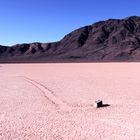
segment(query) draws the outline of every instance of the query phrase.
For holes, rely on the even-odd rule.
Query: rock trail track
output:
[[[34,80],[24,76],[19,76],[25,79],[26,81],[30,83],[37,88],[44,94],[45,98],[47,98],[50,102],[56,106],[61,108],[67,105],[66,104],[65,102],[61,100],[57,97],[56,96],[53,91],[48,88],[40,83]]]
[[[30,83],[37,88],[43,93],[45,98],[46,98],[53,104],[58,108],[64,110],[69,111],[67,110],[77,109],[81,108],[80,109],[84,108],[88,109],[87,108],[89,109],[90,107],[92,108],[94,107],[93,104],[88,105],[90,104],[84,105],[86,104],[82,105],[84,104],[75,104],[69,103],[63,100],[56,96],[56,94],[51,89],[46,86],[45,86],[39,82],[25,76],[18,76],[19,78],[23,78],[28,82]]]

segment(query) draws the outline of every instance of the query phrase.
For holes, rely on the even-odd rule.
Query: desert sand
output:
[[[14,140],[16,139],[21,140],[96,140],[140,140],[140,63],[76,63],[62,64],[56,63],[58,64],[0,64],[0,140]],[[104,104],[109,104],[110,106],[99,108],[94,108],[94,100],[102,99]]]

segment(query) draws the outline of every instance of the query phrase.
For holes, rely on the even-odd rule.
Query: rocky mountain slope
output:
[[[0,46],[0,62],[70,62],[74,61],[77,62],[103,62],[110,61],[108,62],[117,61],[140,61],[140,17],[133,16],[123,19],[110,19],[105,21],[101,21],[88,26],[83,27],[74,31],[67,35],[61,40],[57,42],[51,43],[39,43],[23,44],[19,44],[11,47],[5,46]]]

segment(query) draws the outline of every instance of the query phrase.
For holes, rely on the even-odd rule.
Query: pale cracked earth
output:
[[[84,63],[74,64],[70,63],[68,64],[0,64],[0,140],[140,140],[140,63]],[[105,104],[109,104],[111,106],[103,107],[98,109],[94,108],[94,101],[101,98]]]

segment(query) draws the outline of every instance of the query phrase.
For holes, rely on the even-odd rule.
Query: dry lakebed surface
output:
[[[140,140],[140,63],[60,63],[47,63],[41,64],[0,64],[0,140]],[[104,101],[102,102],[109,105],[99,108],[94,108],[94,102],[99,99]]]

